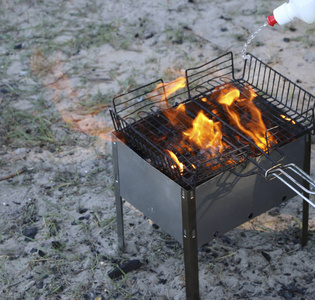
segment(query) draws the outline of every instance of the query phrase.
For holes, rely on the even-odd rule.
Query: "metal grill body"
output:
[[[187,90],[166,99],[162,110],[160,96],[166,93],[162,84],[159,91],[154,87],[162,81],[155,82],[118,97],[114,101],[114,110],[111,112],[115,128],[113,136],[113,157],[115,173],[115,189],[119,245],[120,249],[124,249],[124,235],[122,198],[128,201],[183,245],[185,266],[186,290],[187,299],[199,299],[198,262],[198,247],[208,242],[213,238],[224,233],[293,197],[295,194],[290,187],[277,180],[266,180],[278,166],[293,163],[308,173],[310,169],[310,136],[314,128],[314,97],[257,59],[252,56],[246,61],[242,78],[234,79],[232,54],[229,53],[203,66],[186,71]],[[230,145],[226,151],[213,159],[190,155],[181,149],[182,144],[173,147],[187,167],[182,175],[174,166],[174,162],[164,151],[170,144],[174,144],[178,135],[177,127],[185,126],[185,120],[179,120],[175,130],[165,121],[164,112],[177,106],[182,102],[189,110],[189,116],[195,117],[197,109],[202,111],[210,118],[223,124],[225,133],[232,132],[224,141]],[[241,91],[248,84],[258,95],[257,104],[264,112],[264,120],[267,125],[267,150],[261,150],[240,132],[234,129],[214,101],[216,93],[225,88],[226,83],[238,86]],[[303,201],[303,219],[302,244],[306,244],[308,220],[308,202]],[[304,178],[298,178],[296,182],[307,188],[309,184]],[[280,118],[280,113],[294,121],[294,125]],[[308,200],[308,194],[305,189],[301,194]],[[207,102],[203,101],[205,97],[212,100]],[[193,163],[197,168],[190,168]],[[162,142],[161,136],[166,137]],[[234,140],[236,136],[242,138]]]
[[[196,204],[196,234],[198,247],[205,244],[213,238],[226,232],[259,215],[295,195],[290,189],[277,180],[267,181],[260,175],[255,175],[242,177],[234,174],[229,171],[225,171],[196,187],[193,191]],[[125,199],[151,219],[183,245],[183,236],[182,195],[185,190],[180,185],[147,162],[115,136],[114,141],[114,158],[117,162],[116,176],[120,186],[120,196]],[[281,148],[286,154],[284,162],[293,162],[304,169],[305,157],[306,135]],[[240,165],[236,170],[241,175],[252,171],[257,168],[254,164],[250,163],[244,168]],[[261,164],[270,163],[264,156],[255,159]]]

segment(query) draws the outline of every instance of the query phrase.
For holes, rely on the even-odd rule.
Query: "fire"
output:
[[[164,104],[167,109],[169,106],[167,100],[168,97],[173,94],[178,90],[183,88],[186,87],[186,78],[184,77],[178,77],[178,78],[171,82],[167,83],[159,83],[153,91],[149,94],[148,98],[153,98],[153,97],[161,95],[161,96],[160,102],[162,106]]]
[[[164,113],[164,114],[168,119],[173,126],[177,126],[180,123],[184,123],[185,125],[188,121],[189,123],[186,113],[186,109],[184,104],[180,103],[177,108],[170,108],[165,110]]]
[[[267,146],[266,135],[267,129],[262,119],[261,111],[254,105],[253,101],[257,95],[254,91],[249,88],[243,92],[249,95],[242,96],[239,90],[232,86],[229,86],[221,91],[219,96],[218,101],[224,108],[231,123],[243,132],[247,136],[251,138],[259,148],[263,150],[267,150]],[[238,111],[242,112],[241,116]]]
[[[220,122],[215,122],[206,117],[203,112],[199,112],[193,123],[191,128],[183,133],[188,139],[202,149],[211,149],[211,152],[214,154],[222,153],[223,147],[222,136],[223,136],[222,132],[220,128]]]
[[[292,122],[292,124],[296,124],[296,122],[290,118],[284,115],[280,115],[280,117],[287,121]]]
[[[184,168],[184,164],[179,161],[177,157],[172,151],[168,150],[166,150],[170,157],[171,157],[178,167],[181,175],[182,173],[183,175]],[[175,165],[173,165],[170,167],[175,168]]]
[[[168,155],[176,163],[171,168],[178,168],[183,176],[185,165],[179,161],[177,155],[182,153],[182,151],[187,151],[192,155],[196,155],[198,151],[208,159],[212,159],[221,154],[229,147],[228,143],[223,141],[224,132],[222,130],[223,123],[209,118],[201,109],[197,114],[194,120],[191,119],[191,114],[187,115],[185,104],[182,103],[175,108],[168,105],[167,101],[167,97],[179,89],[186,86],[186,82],[185,77],[180,77],[172,82],[165,84],[159,84],[151,94],[158,91],[158,89],[163,88],[163,93],[160,93],[161,98],[160,103],[165,103],[166,107],[163,111],[164,114],[175,128],[189,128],[180,133],[181,137],[180,147],[174,152],[167,150]],[[258,95],[249,87],[239,89],[231,85],[220,87],[211,94],[206,97],[202,97],[201,101],[205,103],[216,101],[220,106],[211,109],[212,114],[219,115],[228,123],[250,139],[261,149],[265,152],[268,148],[268,144],[274,140],[272,136],[267,137],[268,141],[266,142],[267,128],[263,121],[261,112],[256,106],[253,101]],[[196,169],[195,165],[191,165],[193,169]],[[288,120],[286,116],[281,116],[285,119]],[[223,109],[224,114],[220,115]],[[232,161],[227,162],[232,164]]]

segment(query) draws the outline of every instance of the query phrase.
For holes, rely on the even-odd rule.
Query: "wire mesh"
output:
[[[234,79],[233,57],[232,53],[228,53],[199,67],[186,70],[186,77],[180,79],[184,88],[168,97],[168,91],[173,83],[164,83],[161,79],[114,98],[111,114],[117,135],[131,148],[148,162],[185,188],[192,188],[221,173],[249,160],[254,156],[263,155],[269,156],[269,152],[314,129],[314,97],[251,55],[244,65],[243,77],[239,79]],[[231,86],[235,87],[240,93],[240,99],[248,99],[252,90],[257,94],[252,103],[260,110],[265,126],[265,147],[258,146],[251,137],[235,126],[235,121],[228,118],[225,106],[218,101],[219,97],[228,91]],[[187,136],[200,112],[211,122],[221,129],[223,149],[220,144],[214,143],[211,147],[201,148],[190,141]],[[249,122],[254,126],[260,126],[249,112],[249,108],[241,101],[232,107],[242,118],[242,122]]]

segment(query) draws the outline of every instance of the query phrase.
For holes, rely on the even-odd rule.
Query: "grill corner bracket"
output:
[[[195,300],[199,299],[199,283],[198,260],[198,254],[197,233],[196,210],[195,190],[186,191],[185,189],[181,189],[182,216],[183,230],[183,239],[184,257],[185,271],[186,293],[186,298],[190,300]]]

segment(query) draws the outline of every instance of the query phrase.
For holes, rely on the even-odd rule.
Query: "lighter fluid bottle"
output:
[[[269,25],[273,26],[277,23],[281,25],[287,24],[295,18],[297,18],[309,24],[315,22],[315,0],[290,0],[289,3],[285,3],[280,6],[273,11],[273,16],[269,16],[267,20]]]

